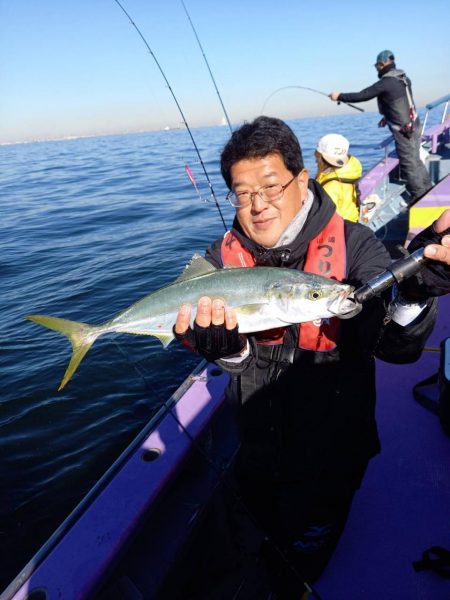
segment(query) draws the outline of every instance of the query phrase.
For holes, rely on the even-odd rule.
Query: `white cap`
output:
[[[336,167],[340,167],[346,164],[348,160],[349,141],[343,136],[339,134],[327,134],[319,140],[316,150],[322,155],[326,162]]]

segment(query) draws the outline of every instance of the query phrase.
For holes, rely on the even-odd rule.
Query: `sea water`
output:
[[[157,132],[0,146],[0,361],[1,383],[0,438],[0,591],[13,578],[136,435],[160,405],[177,388],[199,359],[173,342],[166,351],[155,338],[126,335],[106,336],[97,341],[81,364],[75,376],[62,392],[56,392],[71,354],[68,339],[23,319],[27,314],[44,314],[93,323],[103,322],[142,297],[174,280],[195,252],[202,253],[209,243],[224,233],[224,227],[199,160],[186,129]],[[375,147],[388,133],[375,127],[379,116],[371,113],[288,121],[300,139],[307,168],[315,175],[314,149],[320,136],[336,131],[346,136],[366,172],[382,155]],[[227,226],[232,224],[233,210],[225,200],[226,189],[220,175],[219,154],[230,133],[226,127],[195,129],[193,134]],[[186,174],[186,163],[197,181],[200,198]]]

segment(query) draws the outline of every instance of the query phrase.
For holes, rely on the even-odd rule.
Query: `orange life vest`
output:
[[[335,212],[330,220],[321,232],[309,243],[303,271],[324,276],[341,282],[346,275],[346,248],[344,232],[344,220]],[[298,347],[315,351],[326,351],[335,348],[338,340],[340,323],[338,318],[334,318],[300,323],[299,328]],[[224,266],[249,267],[255,266],[256,261],[251,253],[232,232],[228,231],[225,235],[221,245],[222,262]],[[265,331],[255,335],[257,342],[265,344],[281,344],[286,328],[278,328]]]

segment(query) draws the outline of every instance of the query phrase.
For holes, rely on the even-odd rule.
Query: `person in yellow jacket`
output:
[[[362,165],[356,157],[348,154],[349,142],[345,137],[339,134],[332,133],[324,136],[319,140],[315,153],[318,168],[316,179],[323,187],[336,205],[337,213],[345,219],[355,222],[359,221],[359,197],[358,182],[362,174]]]

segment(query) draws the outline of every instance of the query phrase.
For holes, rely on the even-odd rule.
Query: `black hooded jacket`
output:
[[[385,117],[386,121],[399,127],[403,127],[410,122],[409,105],[406,89],[405,80],[412,98],[411,81],[405,76],[403,71],[396,69],[395,62],[383,68],[378,74],[379,80],[374,84],[356,93],[341,93],[338,99],[344,102],[357,103],[377,98],[380,113]],[[404,79],[400,76],[404,74]]]
[[[368,459],[380,450],[375,420],[375,355],[391,362],[412,362],[418,358],[435,321],[436,311],[432,303],[413,324],[403,328],[387,318],[389,298],[377,298],[366,303],[358,316],[341,321],[340,340],[334,351],[316,352],[297,348],[298,326],[292,326],[282,345],[271,346],[258,344],[250,337],[251,354],[243,362],[236,364],[221,360],[220,365],[231,373],[230,396],[240,403],[242,442],[239,464],[244,476],[280,481],[294,480],[308,473],[319,476],[322,469],[344,473],[365,465]],[[260,266],[283,266],[302,270],[309,242],[323,229],[335,210],[334,204],[318,183],[311,179],[308,186],[314,195],[314,201],[303,228],[291,245],[267,250],[245,237],[236,219],[232,231],[251,252]],[[391,261],[385,247],[365,225],[345,221],[346,255],[346,282],[358,287],[383,271]],[[222,267],[220,249],[223,240],[219,239],[207,250],[206,258],[217,267]]]

